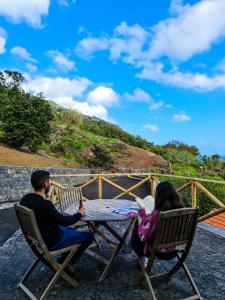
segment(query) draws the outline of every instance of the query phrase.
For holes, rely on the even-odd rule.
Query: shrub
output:
[[[88,166],[91,168],[103,168],[107,170],[113,168],[114,164],[114,162],[112,156],[108,150],[103,147],[105,146],[100,146],[95,144],[91,149],[92,153],[88,158]]]
[[[50,106],[47,101],[44,100],[41,94],[34,96],[24,92],[21,86],[23,79],[22,75],[16,72],[7,72],[8,80],[2,80],[6,73],[0,72],[0,109],[1,113],[0,116],[2,136],[3,141],[12,146],[18,148],[22,146],[27,146],[31,151],[36,152],[43,142],[49,142],[50,128],[49,121],[53,118]]]

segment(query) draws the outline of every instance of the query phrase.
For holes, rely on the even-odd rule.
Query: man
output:
[[[94,239],[92,232],[82,231],[78,231],[68,226],[72,225],[78,221],[85,213],[85,208],[80,208],[78,212],[73,215],[69,216],[65,216],[59,212],[52,203],[51,201],[45,199],[45,194],[49,193],[50,185],[50,176],[49,172],[43,170],[39,170],[32,173],[31,178],[31,183],[34,189],[34,193],[30,193],[24,196],[20,202],[21,205],[33,210],[37,221],[37,223],[43,239],[45,242],[49,250],[58,250],[71,245],[76,244],[81,244],[71,261],[71,264],[73,264],[78,261],[78,260]],[[58,261],[61,264],[69,253],[64,253]]]

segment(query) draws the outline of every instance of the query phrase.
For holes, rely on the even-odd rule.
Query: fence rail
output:
[[[52,177],[56,179],[52,183],[51,188],[49,192],[48,197],[55,205],[58,200],[57,196],[59,191],[67,186],[57,183],[57,178],[62,177],[89,177],[87,181],[80,186],[82,190],[88,186],[97,183],[98,198],[102,200],[103,194],[103,183],[111,186],[119,191],[117,195],[112,198],[116,200],[127,195],[128,195],[134,199],[138,196],[133,191],[138,188],[144,184],[149,183],[149,194],[151,194],[154,198],[155,196],[157,184],[160,182],[159,178],[164,177],[187,180],[188,181],[176,188],[177,192],[180,193],[186,190],[190,190],[191,206],[196,208],[198,205],[198,201],[197,192],[203,193],[216,207],[214,210],[200,217],[199,220],[200,222],[219,214],[225,211],[225,204],[219,199],[202,184],[206,183],[210,183],[219,184],[225,185],[225,181],[214,180],[199,178],[172,175],[168,174],[148,173],[112,173],[107,174],[53,174]],[[129,177],[138,179],[138,182],[127,189],[112,181],[111,179],[116,177]],[[90,199],[85,198],[86,201]]]

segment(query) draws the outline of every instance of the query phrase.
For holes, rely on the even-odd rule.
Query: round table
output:
[[[115,250],[109,261],[89,249],[86,250],[86,252],[97,259],[106,264],[106,268],[99,279],[100,282],[105,278],[109,271],[115,259],[123,245],[134,223],[138,216],[120,215],[114,211],[123,208],[127,209],[130,208],[138,208],[137,203],[133,201],[125,199],[114,199],[116,200],[108,199],[97,199],[93,200],[84,201],[83,205],[86,210],[86,214],[80,219],[83,221],[90,225],[89,226],[93,228],[94,232],[102,238],[108,243],[115,246]],[[122,236],[117,233],[107,222],[119,222],[131,220],[128,225],[127,228]],[[102,226],[116,238],[120,242],[117,244],[114,243],[99,230],[99,226]],[[72,204],[64,213],[70,214],[74,214],[79,208],[79,204]]]
[[[117,210],[123,208],[127,209],[132,208],[137,209],[138,207],[137,203],[133,201],[125,199],[118,199],[114,200],[110,199],[96,199],[94,200],[84,201],[84,207],[86,211],[85,217],[84,215],[81,219],[81,220],[87,222],[106,222],[123,221],[128,220],[133,218],[132,216],[122,215],[114,212]],[[72,204],[65,212],[65,213],[72,214],[76,212],[79,208],[79,204]]]

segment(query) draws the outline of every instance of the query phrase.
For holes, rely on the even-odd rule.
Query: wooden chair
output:
[[[81,204],[83,207],[83,198],[81,188],[77,187],[72,187],[68,188],[65,188],[59,191],[58,196],[61,212],[64,213],[66,209],[70,207],[71,205],[76,204],[79,206]],[[81,221],[79,221],[71,227],[76,228],[87,226],[91,229],[92,229],[92,227],[90,223],[88,223]],[[94,238],[97,246],[100,251],[101,249],[101,247],[98,240],[97,239],[96,234],[94,234]]]
[[[35,255],[37,257],[33,263],[27,271],[19,283],[17,287],[21,289],[29,298],[33,300],[37,300],[33,293],[25,286],[25,282],[30,276],[32,272],[39,262],[41,262],[51,269],[55,273],[48,285],[44,291],[40,298],[42,300],[47,298],[55,285],[60,276],[70,285],[75,288],[79,286],[78,282],[67,273],[64,271],[67,266],[76,252],[80,245],[78,244],[71,246],[55,251],[49,251],[44,241],[43,240],[37,224],[35,216],[32,210],[20,205],[16,204],[15,207],[16,214],[22,231],[27,242],[29,246]],[[60,255],[68,251],[68,255],[62,265],[59,265],[53,258]]]
[[[191,247],[194,236],[198,219],[198,208],[183,208],[159,213],[157,221],[156,234],[149,259],[146,268],[141,258],[139,256],[138,258],[141,268],[141,273],[136,284],[140,285],[144,279],[151,295],[150,299],[157,299],[150,279],[158,278],[159,279],[168,279],[178,271],[182,267],[192,288],[194,295],[184,299],[187,300],[202,299],[191,275],[187,267],[184,262],[188,255],[189,251]],[[182,246],[182,250],[175,251],[173,259],[176,256],[178,260],[177,262],[168,273],[161,274],[149,276],[155,258],[163,259],[158,255],[161,249],[171,248],[178,247],[178,249]]]
[[[74,204],[76,204],[80,205],[80,203],[83,204],[83,198],[81,189],[78,187],[72,187],[70,188],[66,188],[59,191],[58,196],[60,207],[62,213],[69,207]]]

